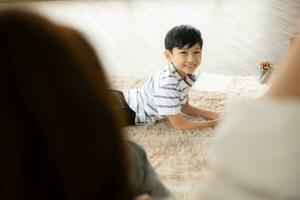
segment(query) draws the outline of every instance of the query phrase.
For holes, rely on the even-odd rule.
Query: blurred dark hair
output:
[[[188,45],[188,49],[198,43],[202,49],[203,44],[203,40],[200,31],[194,27],[189,25],[180,25],[174,27],[170,30],[167,33],[165,37],[165,49],[171,51],[172,53],[173,48],[177,48],[181,49],[182,48],[186,45]]]
[[[112,109],[107,82],[102,67],[90,45],[84,40],[78,32],[55,24],[40,16],[27,11],[13,10],[1,10],[0,15],[0,65],[1,69],[0,86],[1,96],[0,100],[2,121],[0,140],[0,200],[27,199],[37,200],[80,199],[88,200],[101,199],[124,200],[133,198],[129,186],[127,174],[128,170],[125,145],[120,132],[120,123]]]

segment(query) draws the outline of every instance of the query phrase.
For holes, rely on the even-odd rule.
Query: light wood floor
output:
[[[288,36],[296,30],[296,25],[300,23],[300,0],[253,0],[249,1],[233,0],[183,0],[179,1],[167,0],[159,0],[155,1],[147,0],[140,1],[136,0],[121,1],[106,1],[55,1],[34,3],[30,4],[33,8],[55,20],[78,28],[87,36],[104,63],[107,73],[112,74],[137,75],[137,74],[148,75],[162,68],[166,63],[163,56],[163,42],[166,32],[175,25],[184,24],[190,24],[200,29],[204,38],[203,61],[198,70],[213,73],[231,75],[259,75],[258,65],[261,60],[268,59],[275,61],[279,60],[287,44]],[[2,6],[7,5],[2,2]]]

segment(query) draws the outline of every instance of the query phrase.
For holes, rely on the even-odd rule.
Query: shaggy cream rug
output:
[[[197,185],[210,170],[206,160],[208,151],[213,138],[217,136],[214,133],[214,129],[209,128],[186,131],[176,130],[171,127],[165,119],[153,125],[131,127],[126,129],[127,134],[130,139],[138,143],[144,147],[151,163],[161,178],[164,183],[177,199],[184,200],[188,200],[192,198],[192,191],[197,189]],[[226,105],[235,100],[243,98],[256,98],[264,94],[268,86],[259,83],[255,77],[234,77],[232,82],[229,86],[228,90],[223,92],[217,92],[199,91],[191,90],[190,99],[193,104],[206,108],[217,110],[226,110]],[[147,77],[129,77],[119,76],[109,78],[112,87],[116,89],[135,88],[141,86],[147,79]],[[184,115],[192,120],[205,120],[203,119],[197,119]]]

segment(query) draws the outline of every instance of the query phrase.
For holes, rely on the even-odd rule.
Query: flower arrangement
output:
[[[272,71],[275,69],[272,62],[270,61],[262,61],[260,64],[260,68],[261,72],[260,81],[261,83],[265,83],[266,81],[269,77]]]

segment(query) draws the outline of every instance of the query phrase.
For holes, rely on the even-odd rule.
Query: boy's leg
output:
[[[125,100],[125,98],[122,91],[116,90],[110,90],[113,95],[114,100],[116,108],[117,113],[122,113],[120,114],[124,116],[125,124],[126,126],[135,125],[135,112],[130,108]]]

